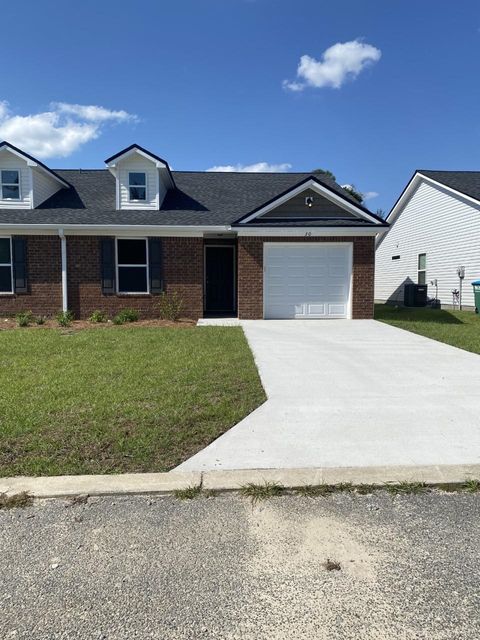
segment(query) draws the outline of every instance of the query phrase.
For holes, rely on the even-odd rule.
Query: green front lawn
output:
[[[389,305],[375,305],[375,319],[386,323],[475,353],[480,353],[480,315],[467,311],[454,311],[426,308],[410,308],[396,307]]]
[[[174,467],[230,428],[264,401],[265,396],[248,344],[240,328],[213,327],[191,328],[165,328],[119,327],[111,329],[90,329],[78,331],[66,331],[50,329],[20,329],[0,332],[0,475],[42,475],[164,471]]]

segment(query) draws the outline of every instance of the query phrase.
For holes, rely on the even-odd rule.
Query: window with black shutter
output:
[[[0,293],[13,293],[12,262],[12,256],[11,237],[0,237]]]
[[[13,270],[13,288],[16,293],[28,293],[27,268],[27,238],[13,237],[12,242]]]
[[[102,293],[105,294],[111,294],[115,293],[115,242],[113,238],[101,238],[100,242],[101,264],[101,271]]]

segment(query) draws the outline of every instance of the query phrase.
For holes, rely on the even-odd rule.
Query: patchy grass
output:
[[[375,318],[380,321],[451,345],[475,353],[480,353],[480,315],[467,311],[452,311],[427,308],[406,308],[387,305],[375,305]]]
[[[68,330],[35,328],[0,331],[0,476],[19,475],[45,475],[167,471],[198,451],[238,422],[266,399],[249,347],[240,327],[172,328],[134,327],[130,325],[106,329]]]
[[[184,489],[178,489],[174,491],[174,495],[177,499],[184,500],[191,500],[199,496],[202,492],[202,485],[200,484],[198,485],[190,486]]]
[[[327,495],[327,491],[328,487],[320,485],[319,486],[313,485],[303,485],[298,487],[294,488],[294,493],[300,496],[305,497],[312,497],[323,496]]]
[[[283,486],[279,484],[271,482],[266,482],[262,484],[249,483],[241,487],[240,490],[241,495],[251,498],[253,504],[283,494],[285,490]]]
[[[379,485],[361,483],[363,484],[356,485],[355,488],[355,492],[360,495],[367,495],[371,494],[375,491],[382,487]]]
[[[26,492],[22,492],[17,494],[11,495],[3,494],[5,493],[0,494],[0,510],[3,509],[24,508],[33,505],[33,497]]]
[[[425,492],[428,490],[428,486],[424,483],[420,482],[415,482],[403,481],[399,483],[387,483],[382,486],[392,495],[405,494],[416,494]]]
[[[480,481],[477,479],[467,479],[464,483],[462,488],[466,491],[470,493],[475,493],[480,491]]]

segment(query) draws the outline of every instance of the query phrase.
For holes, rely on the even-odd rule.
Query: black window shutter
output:
[[[15,293],[28,293],[27,270],[27,242],[26,238],[17,237],[13,236],[12,239],[12,249],[13,257],[12,255],[14,289]]]
[[[101,267],[102,294],[111,294],[115,293],[115,239],[108,237],[100,239]]]
[[[159,238],[149,238],[149,265],[150,287],[150,293],[155,294],[161,293],[163,289],[162,248],[162,240]]]

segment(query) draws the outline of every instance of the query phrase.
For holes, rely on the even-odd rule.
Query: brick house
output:
[[[112,315],[122,308],[133,307],[145,318],[158,316],[157,303],[159,294],[176,292],[183,301],[185,315],[196,319],[205,316],[237,316],[241,318],[371,318],[373,314],[375,237],[389,227],[323,173],[228,173],[171,171],[166,161],[135,144],[107,159],[105,170],[54,170],[7,142],[0,143],[0,317],[27,310],[48,316],[69,308],[77,318],[87,318],[96,308]]]

